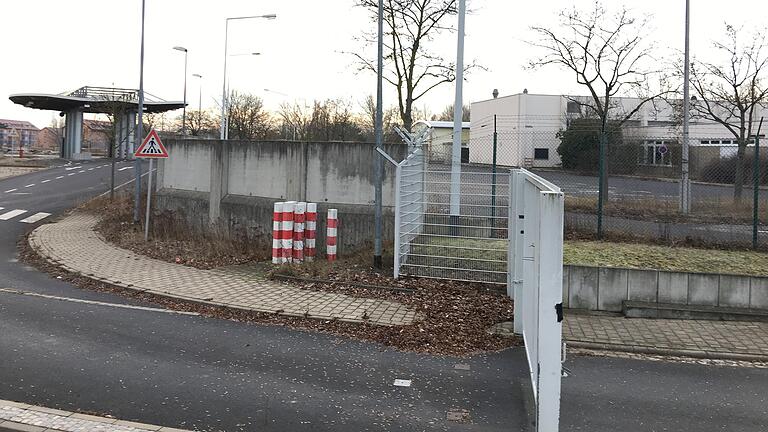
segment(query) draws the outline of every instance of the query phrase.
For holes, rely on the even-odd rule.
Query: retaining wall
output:
[[[570,308],[617,312],[621,311],[624,300],[692,305],[749,308],[768,310],[768,277],[758,277],[722,274],[688,273],[663,271],[565,265],[563,270],[563,305]]]
[[[341,255],[373,241],[374,226],[374,185],[373,166],[375,146],[369,143],[329,142],[186,140],[172,139],[166,141],[170,157],[158,164],[158,177],[157,210],[172,211],[196,229],[220,228],[254,237],[271,235],[273,202],[281,200],[318,202],[318,247],[321,252],[325,244],[325,213],[328,208],[337,208],[339,212],[338,241]],[[395,169],[386,160],[383,181],[384,238],[392,238],[394,230],[394,209]],[[402,160],[407,155],[407,146],[398,144],[387,144],[384,149],[396,160]]]

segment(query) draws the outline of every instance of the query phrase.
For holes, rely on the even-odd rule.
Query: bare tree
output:
[[[187,113],[187,130],[191,136],[199,137],[214,136],[218,134],[219,123],[219,116],[218,112],[212,112],[209,110],[200,111],[196,110]],[[181,122],[181,117],[176,119],[180,130]]]
[[[262,100],[257,96],[249,94],[241,94],[233,91],[228,100],[227,106],[229,114],[228,120],[229,136],[233,139],[250,140],[267,138],[273,131],[273,122],[270,114],[264,108]]]
[[[442,112],[438,115],[432,116],[432,120],[445,121],[453,121],[454,111],[454,103],[446,106]],[[471,115],[470,116],[471,106],[469,105],[464,105],[462,109],[462,122],[469,122]]]
[[[598,0],[588,12],[570,9],[559,12],[559,29],[537,26],[530,28],[539,38],[528,43],[542,51],[543,55],[530,61],[530,69],[553,65],[558,66],[574,74],[577,83],[584,86],[590,95],[585,98],[569,98],[589,114],[599,119],[600,132],[603,136],[611,128],[620,127],[638,113],[642,107],[669,93],[660,70],[654,66],[659,62],[653,57],[654,43],[647,38],[649,18],[635,18],[624,6],[616,14],[609,14]],[[626,107],[617,100],[621,96],[633,96],[638,98],[638,105]],[[603,179],[600,189],[601,198],[607,199],[607,174]],[[653,78],[660,79],[657,84]]]
[[[373,142],[375,138],[376,100],[372,95],[368,95],[360,105],[362,111],[360,120],[359,121],[363,136],[366,141]],[[394,126],[396,126],[399,115],[397,107],[392,107],[384,110],[383,115],[383,133],[385,142],[400,142],[401,140],[394,130]]]
[[[713,43],[714,52],[722,57],[719,62],[711,63],[700,61],[692,64],[690,83],[697,100],[691,104],[691,112],[693,116],[713,121],[722,125],[735,137],[738,143],[734,191],[734,199],[738,201],[742,196],[745,179],[745,152],[751,136],[755,133],[757,116],[761,108],[768,105],[768,90],[766,68],[768,64],[768,47],[766,43],[766,35],[762,30],[750,35],[741,35],[740,30],[726,23],[725,39],[721,42],[717,41]]]
[[[384,0],[384,80],[395,87],[397,93],[399,114],[404,128],[410,131],[414,120],[414,103],[438,86],[455,80],[454,63],[431,51],[428,47],[442,32],[455,30],[450,19],[457,14],[456,0]],[[376,60],[361,54],[352,53],[360,62],[360,69],[376,72]],[[377,20],[378,0],[357,0],[358,4],[370,10],[374,24]],[[376,32],[366,32],[359,38],[368,46],[375,46],[377,39]],[[479,66],[473,62],[465,67],[465,71]]]
[[[531,69],[551,65],[557,65],[575,74],[577,83],[587,88],[590,98],[574,98],[573,102],[577,103],[599,118],[604,128],[610,120],[617,120],[620,125],[631,119],[644,105],[670,93],[662,78],[660,70],[654,66],[658,61],[652,54],[656,45],[647,37],[649,17],[640,19],[633,17],[628,9],[622,8],[611,16],[598,0],[587,14],[575,9],[564,10],[559,13],[560,31],[538,26],[532,27],[533,32],[538,35],[538,40],[529,43],[545,52],[541,57],[531,60],[529,65]],[[633,96],[639,99],[637,106],[625,109],[614,99],[621,96]],[[654,78],[659,78],[662,85],[655,86]],[[651,91],[651,87],[658,87],[656,91]]]
[[[308,131],[311,120],[311,107],[305,104],[300,104],[296,102],[292,104],[285,103],[281,105],[279,115],[282,122],[282,133],[286,139],[300,140],[304,140],[308,139]]]

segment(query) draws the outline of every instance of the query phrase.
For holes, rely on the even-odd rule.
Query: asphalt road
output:
[[[273,326],[246,324],[172,313],[159,309],[135,309],[136,304],[110,294],[86,292],[16,263],[15,242],[31,225],[16,219],[0,220],[0,287],[61,297],[57,299],[0,292],[0,398],[64,409],[106,413],[124,419],[200,430],[313,431],[407,430],[506,431],[523,430],[527,420],[525,408],[526,362],[521,348],[464,359],[397,352],[375,344]],[[567,366],[574,374],[563,381],[562,431],[650,431],[654,430],[761,431],[768,422],[768,369],[736,368],[583,357],[569,359]],[[42,184],[42,180],[73,172],[60,168],[0,181],[0,217],[10,209],[25,209],[29,215],[44,211],[55,216],[80,201],[106,190],[108,171],[85,164],[75,175]],[[468,423],[447,422],[446,415],[450,409],[468,410]],[[4,192],[34,183],[27,196]],[[412,379],[411,387],[394,386],[394,379]],[[72,302],[66,298],[97,300],[106,304]],[[120,172],[124,182],[133,172],[129,169]]]

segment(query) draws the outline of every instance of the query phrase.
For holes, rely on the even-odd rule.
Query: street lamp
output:
[[[187,101],[186,103],[187,85],[187,63],[188,51],[186,48],[179,46],[174,46],[173,49],[184,53],[185,62],[184,71],[184,87],[183,106],[182,129],[182,135],[186,135],[186,109]]]
[[[226,138],[226,123],[227,95],[227,69],[228,47],[228,25],[230,20],[240,20],[261,18],[266,19],[275,19],[277,14],[266,14],[266,15],[231,17],[225,19],[225,38],[224,61],[223,81],[222,90],[221,116],[220,133],[220,137],[222,140]]]
[[[202,131],[202,122],[201,105],[202,79],[202,75],[198,74],[193,74],[192,76],[197,78],[200,80],[199,83],[199,97],[198,118],[198,126]]]

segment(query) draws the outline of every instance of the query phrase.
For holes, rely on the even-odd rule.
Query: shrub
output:
[[[735,184],[735,173],[739,158],[735,155],[730,157],[717,159],[704,166],[701,173],[701,179],[706,182],[729,184]],[[744,154],[744,183],[748,185],[753,183],[753,173],[754,155],[750,154]],[[764,185],[768,185],[768,156],[761,155],[759,164],[760,176],[760,184]]]
[[[561,130],[557,135],[561,142],[557,149],[564,169],[592,173],[597,173],[599,166],[599,153],[600,121],[596,119],[574,119],[566,130]],[[630,174],[635,172],[640,149],[635,143],[624,143],[622,131],[618,122],[609,122],[607,128],[606,155],[608,172],[616,174]]]

